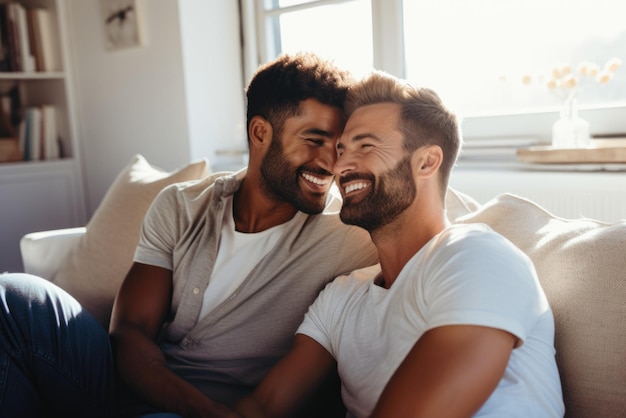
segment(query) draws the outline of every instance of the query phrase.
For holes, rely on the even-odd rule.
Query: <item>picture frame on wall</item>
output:
[[[139,47],[143,45],[144,41],[144,37],[142,23],[142,9],[141,0],[100,0],[102,13],[102,23],[104,31],[106,49],[111,51],[115,50]]]

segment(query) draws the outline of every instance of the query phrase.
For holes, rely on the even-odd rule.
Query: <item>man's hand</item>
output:
[[[259,418],[264,417],[279,418],[293,416],[301,409],[327,379],[335,369],[336,364],[334,359],[327,350],[314,340],[307,336],[300,334],[296,334],[292,349],[277,365],[273,367],[251,396],[243,400],[237,405],[236,410],[247,418]]]
[[[209,399],[192,385],[171,371],[156,340],[170,309],[173,285],[172,272],[162,268],[138,263],[134,263],[119,291],[114,304],[109,332],[117,371],[123,382],[140,397],[161,410],[175,412],[186,417],[241,417],[227,407]]]

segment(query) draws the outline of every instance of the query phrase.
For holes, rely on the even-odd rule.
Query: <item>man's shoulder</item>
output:
[[[164,194],[174,195],[183,200],[194,200],[209,197],[216,193],[221,196],[233,194],[238,188],[245,173],[244,171],[236,172],[232,172],[221,171],[212,174],[202,179],[176,183],[165,188],[162,192]]]
[[[369,233],[364,229],[356,226],[343,223],[337,213],[331,213],[324,212],[317,215],[310,215],[304,227],[308,229],[306,237],[313,242],[317,240],[312,237],[317,237],[317,239],[327,243],[334,242],[340,247],[334,251],[339,251],[336,256],[346,256],[355,252],[361,252],[367,249],[370,253],[375,254],[376,252]]]
[[[507,238],[495,231],[488,225],[480,223],[473,223],[471,224],[456,224],[448,227],[440,235],[440,239],[446,241],[448,246],[452,249],[460,247],[465,247],[472,248],[478,251],[482,251],[485,249],[509,251],[507,250],[517,250],[517,247],[512,244]]]
[[[531,278],[534,274],[531,270],[532,262],[528,256],[506,238],[484,224],[468,224],[464,225],[454,225],[447,228],[438,235],[429,246],[429,251],[421,252],[422,256],[414,257],[413,267],[426,266],[441,266],[454,263],[458,266],[464,265],[463,270],[469,275],[473,272],[478,276],[485,276],[487,272],[498,273],[506,270],[508,277],[521,276]],[[424,263],[426,254],[428,254],[429,263]]]
[[[328,286],[329,291],[345,294],[351,294],[357,291],[364,286],[368,286],[376,276],[380,273],[381,269],[379,264],[375,264],[373,265],[357,269],[347,274],[341,275],[331,282]]]

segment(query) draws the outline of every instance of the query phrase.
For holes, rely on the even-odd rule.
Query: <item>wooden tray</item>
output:
[[[586,164],[609,163],[626,163],[626,139],[611,139],[609,140],[593,140],[591,146],[584,148],[554,148],[550,146],[536,146],[525,148],[521,148],[516,151],[518,159],[525,162],[543,164]]]

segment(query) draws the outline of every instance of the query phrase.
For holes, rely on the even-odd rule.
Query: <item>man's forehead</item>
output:
[[[394,125],[399,117],[401,109],[401,105],[394,103],[378,103],[361,106],[355,109],[348,118],[346,125],[375,125],[383,122],[392,121]]]
[[[392,103],[381,103],[379,104],[375,104],[363,106],[356,109],[349,117],[346,122],[344,134],[350,131],[354,131],[360,129],[374,129],[379,128],[388,129],[396,127],[399,116],[400,106]]]
[[[384,103],[385,106],[370,105],[362,107],[356,110],[363,110],[363,112],[353,112],[347,122],[344,130],[337,143],[337,148],[342,149],[346,146],[352,143],[358,143],[366,140],[376,142],[382,144],[393,142],[397,139],[404,137],[398,129],[399,105]],[[382,111],[383,107],[386,110]]]

